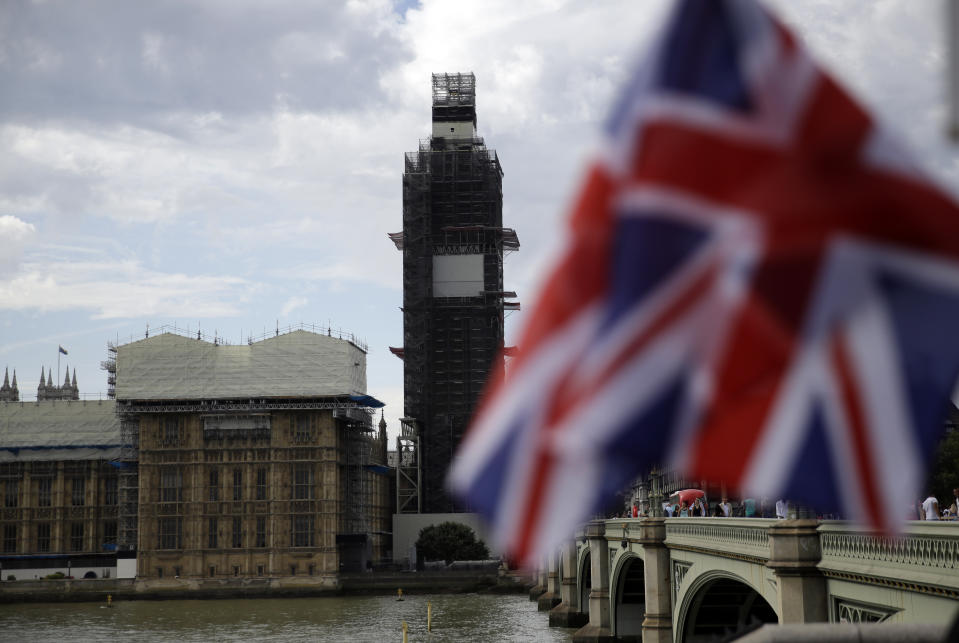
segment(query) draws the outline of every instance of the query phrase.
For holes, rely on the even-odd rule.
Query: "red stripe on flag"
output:
[[[850,435],[855,454],[854,463],[848,463],[856,468],[866,507],[869,522],[875,527],[881,527],[879,519],[882,513],[878,489],[877,467],[868,444],[868,437],[865,415],[845,346],[838,333],[833,336],[830,347],[831,359],[839,380],[840,393],[845,407],[847,424],[850,429]],[[843,503],[848,505],[850,499],[844,498]]]

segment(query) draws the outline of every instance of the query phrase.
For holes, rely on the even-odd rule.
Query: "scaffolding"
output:
[[[421,513],[421,491],[420,482],[421,474],[419,458],[418,433],[415,420],[411,418],[401,418],[401,431],[396,440],[396,513]]]
[[[139,419],[134,415],[120,413],[121,454],[117,463],[119,468],[118,479],[118,524],[117,545],[119,550],[132,551],[137,549],[138,541],[139,493]]]
[[[377,402],[365,395],[365,344],[353,335],[325,327],[276,328],[232,347],[215,335],[211,343],[194,334],[186,344],[171,327],[128,345],[110,344],[104,367],[115,379],[117,359],[121,362],[120,400],[116,403],[122,446],[115,464],[119,469],[118,548],[138,551],[142,574],[149,576],[174,559],[168,550],[178,550],[175,569],[187,576],[240,575],[329,572],[360,569],[370,560],[383,560],[388,550],[389,505],[387,467],[374,464],[385,450],[385,439],[374,434],[369,405]],[[207,397],[187,380],[211,369],[208,361],[222,367],[234,352],[256,354],[259,366],[255,371],[235,365],[214,369],[217,376],[227,376],[251,390],[247,397]],[[144,378],[168,377],[156,366],[165,360],[192,365],[176,388]],[[303,387],[316,391],[329,384],[318,367],[332,367],[343,394],[302,394]],[[236,558],[239,551],[270,552],[269,563]],[[151,394],[129,397],[125,392],[138,392],[137,382]],[[364,388],[349,387],[358,380]]]
[[[420,141],[417,150],[405,154],[403,182],[403,232],[388,235],[404,256],[404,347],[393,352],[404,359],[404,414],[415,419],[416,432],[406,445],[417,447],[417,509],[426,512],[462,511],[445,493],[445,477],[456,447],[464,434],[490,371],[495,369],[503,344],[503,311],[519,305],[503,301],[514,294],[503,290],[503,256],[520,248],[516,232],[502,225],[502,169],[496,152],[487,148],[483,139],[474,135],[458,137],[434,136]],[[432,74],[432,123],[476,122],[475,77],[470,74]],[[472,278],[483,285],[475,292],[454,296],[434,292],[434,258],[457,255],[476,257],[482,273]],[[410,507],[412,492],[397,488],[398,500]]]

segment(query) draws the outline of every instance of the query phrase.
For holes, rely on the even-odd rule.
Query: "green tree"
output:
[[[443,560],[448,564],[455,560],[482,560],[488,558],[489,552],[485,544],[476,538],[474,531],[469,527],[460,523],[452,522],[445,522],[439,524],[426,527],[421,530],[416,544],[417,551],[422,560],[429,561]]]
[[[959,431],[952,427],[938,444],[930,467],[927,488],[923,493],[932,493],[939,501],[941,510],[947,508],[953,503],[953,495],[952,490],[959,487]]]

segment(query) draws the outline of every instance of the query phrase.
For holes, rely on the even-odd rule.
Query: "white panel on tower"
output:
[[[433,260],[433,297],[478,297],[484,289],[483,254],[469,254],[467,255],[434,255]]]

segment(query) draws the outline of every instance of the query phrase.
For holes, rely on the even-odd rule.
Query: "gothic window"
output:
[[[72,478],[72,494],[71,498],[73,506],[83,506],[85,503],[85,478]]]
[[[17,549],[17,524],[6,524],[3,528],[3,553],[15,553]]]
[[[118,479],[115,477],[110,477],[105,479],[104,484],[104,504],[110,506],[118,505]]]
[[[160,502],[181,502],[183,498],[182,491],[182,471],[177,467],[163,467],[160,472]]]
[[[255,543],[255,547],[261,548],[266,547],[266,517],[258,517],[256,520]]]
[[[219,470],[214,468],[209,471],[209,501],[214,502],[219,501]]]
[[[313,436],[311,426],[311,414],[307,413],[297,413],[292,417],[291,421],[293,425],[293,443],[305,443],[312,442]]]
[[[215,549],[218,547],[218,518],[214,517],[210,517],[208,520],[208,548]]]
[[[48,478],[42,478],[37,481],[38,489],[38,507],[51,507],[52,487],[52,479]]]
[[[267,493],[267,468],[258,468],[256,475],[256,500],[265,500]]]
[[[242,532],[242,518],[234,516],[232,524],[232,548],[242,548],[243,535]]]
[[[19,491],[19,480],[7,480],[5,486],[4,505],[9,508],[18,507]]]
[[[313,547],[315,542],[314,537],[314,515],[294,515],[292,518],[292,547]]]
[[[83,550],[83,545],[84,527],[83,523],[71,523],[70,534],[70,549],[74,552],[78,552]]]
[[[158,519],[158,549],[180,549],[182,545],[182,519],[175,517],[167,517]]]
[[[50,543],[51,525],[48,523],[41,523],[37,525],[37,552],[50,552]]]
[[[181,441],[181,423],[179,418],[175,417],[168,417],[160,419],[159,439],[158,441],[160,446],[172,447],[179,446]]]
[[[103,522],[103,544],[108,545],[115,545],[117,541],[117,522],[112,520]]]
[[[306,463],[294,465],[293,478],[293,499],[301,500],[312,499],[313,495],[314,473],[312,464]]]
[[[242,470],[238,468],[233,470],[233,501],[240,501],[243,499],[242,474]]]

